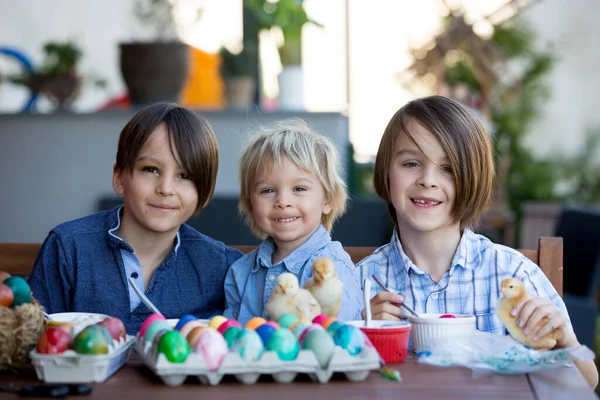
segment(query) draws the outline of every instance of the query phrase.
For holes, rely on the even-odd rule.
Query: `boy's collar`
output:
[[[331,242],[331,238],[329,234],[321,224],[318,229],[313,233],[309,239],[276,265],[283,262],[285,267],[290,273],[298,274],[305,263],[316,251],[316,250]],[[276,246],[272,238],[268,237],[258,246],[256,261],[251,272],[257,272],[261,266],[268,268],[273,266],[271,262],[272,256],[276,248]]]
[[[464,229],[456,251],[453,257],[450,269],[459,266],[469,270],[473,270],[473,264],[467,262],[467,257],[469,250],[473,245],[473,237],[474,233],[468,229]],[[398,228],[395,226],[392,241],[392,245],[395,251],[393,252],[400,258],[394,264],[396,265],[401,264],[407,272],[412,268],[417,274],[424,274],[425,272],[413,263],[411,259],[407,256],[402,247],[399,237]]]
[[[108,218],[108,232],[109,242],[113,245],[126,250],[134,254],[133,248],[124,240],[117,235],[117,232],[120,226],[121,222],[121,217],[123,212],[124,206],[123,205],[113,208],[110,212]],[[175,241],[175,245],[173,251],[176,254],[181,244],[180,238],[179,230],[176,235]]]

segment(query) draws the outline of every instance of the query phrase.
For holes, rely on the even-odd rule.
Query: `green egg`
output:
[[[231,349],[233,343],[238,337],[242,331],[243,330],[239,327],[235,326],[231,326],[228,328],[223,332],[223,336],[227,343],[229,349],[230,348]]]
[[[281,315],[277,322],[281,328],[284,328],[289,329],[289,327],[297,321],[298,321],[298,317],[295,315],[288,313],[284,313],[286,314]]]
[[[343,325],[339,322],[337,321],[333,321],[329,326],[327,330],[327,334],[328,332],[332,337],[336,334],[334,333]]]
[[[9,287],[14,293],[14,298],[12,306],[18,306],[24,304],[31,303],[31,299],[32,297],[30,288],[25,279],[19,276],[12,276],[7,278],[3,283]]]
[[[185,338],[177,331],[172,330],[163,334],[160,338],[158,344],[158,352],[164,354],[168,361],[175,363],[184,363],[191,350]]]
[[[146,342],[152,342],[157,333],[163,330],[167,330],[168,331],[172,330],[170,324],[165,320],[156,320],[149,325],[144,334],[143,340]]]
[[[292,361],[296,359],[300,350],[300,346],[298,340],[290,330],[283,328],[273,332],[268,341],[266,350],[275,351],[281,361]]]
[[[101,330],[94,325],[85,328],[77,334],[73,341],[73,348],[77,353],[84,354],[108,354],[108,343]]]
[[[302,345],[303,349],[310,350],[314,353],[321,368],[326,369],[334,353],[336,346],[333,339],[330,334],[329,334],[323,330],[314,329],[308,333],[305,337]]]
[[[292,331],[296,338],[299,338],[302,333],[307,327],[311,325],[311,323],[302,321],[303,322],[299,322],[295,327],[293,331]]]

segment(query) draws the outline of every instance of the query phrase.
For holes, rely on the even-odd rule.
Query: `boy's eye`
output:
[[[298,192],[302,192],[308,190],[304,187],[295,187],[293,190],[293,191]]]
[[[260,192],[262,194],[267,194],[274,193],[274,190],[271,188],[263,188],[265,189],[261,189]]]
[[[451,166],[447,165],[443,166],[442,165],[442,169],[443,171],[448,173],[452,173],[452,169]]]
[[[144,166],[143,168],[142,166],[142,171],[152,173],[157,173],[158,171],[159,170],[155,167],[149,166]]]
[[[417,162],[409,161],[404,163],[403,166],[410,168],[414,168],[419,167],[419,164]]]
[[[191,179],[188,174],[184,173],[181,173],[179,176],[180,178],[185,180],[189,180]]]

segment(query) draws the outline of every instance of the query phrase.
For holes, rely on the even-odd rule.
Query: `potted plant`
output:
[[[43,46],[44,58],[41,67],[28,69],[17,75],[12,75],[8,78],[12,83],[24,85],[29,88],[35,98],[40,94],[44,94],[54,102],[58,110],[68,110],[78,95],[80,86],[82,81],[82,75],[77,71],[77,66],[82,56],[82,52],[78,46],[72,42],[48,42]],[[95,86],[104,87],[106,83],[103,79],[93,77],[92,82]]]
[[[305,24],[309,23],[321,27],[319,23],[309,18],[303,6],[303,0],[279,0],[275,2],[267,0],[245,0],[245,4],[252,12],[259,30],[269,30],[274,27],[280,28],[283,35],[283,42],[279,47],[279,54],[282,67],[282,71],[279,77],[279,104],[283,108],[303,109],[303,85],[302,56],[302,30]]]
[[[258,55],[256,47],[252,42],[248,42],[244,46],[241,51],[236,53],[232,52],[227,48],[223,47],[220,52],[221,59],[220,72],[224,82],[225,92],[225,96],[228,106],[233,108],[248,107],[252,105],[256,86],[256,75],[258,67]]]
[[[123,78],[127,86],[131,103],[135,106],[142,106],[161,101],[168,101],[177,102],[181,91],[188,77],[189,65],[189,46],[177,38],[173,13],[177,5],[177,0],[137,0],[134,4],[134,12],[136,17],[141,24],[150,27],[154,32],[154,39],[150,41],[137,41],[120,43],[120,65]],[[199,20],[202,9],[197,9],[197,16]]]

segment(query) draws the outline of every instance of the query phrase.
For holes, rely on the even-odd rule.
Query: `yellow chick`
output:
[[[496,305],[495,313],[513,338],[534,349],[551,349],[555,347],[557,340],[561,339],[563,333],[561,329],[556,329],[552,332],[536,341],[533,341],[533,338],[528,336],[523,333],[522,328],[517,325],[517,317],[513,317],[510,312],[516,304],[527,299],[527,294],[522,282],[519,279],[513,278],[502,280],[500,293],[504,296],[499,299]],[[548,318],[544,317],[538,323],[536,327],[540,327],[544,325],[548,322]]]
[[[333,317],[337,317],[340,311],[343,297],[343,282],[337,278],[336,270],[332,260],[326,257],[314,259],[312,268],[313,276],[305,283],[304,288],[310,291],[318,301],[322,309],[322,313]]]
[[[311,320],[321,313],[321,308],[318,302],[308,290],[299,287],[299,283],[297,278],[294,274],[288,273],[284,273],[279,276],[273,294],[267,303],[266,310],[271,319],[277,321],[283,314],[288,313],[295,315],[299,318],[306,318]]]

